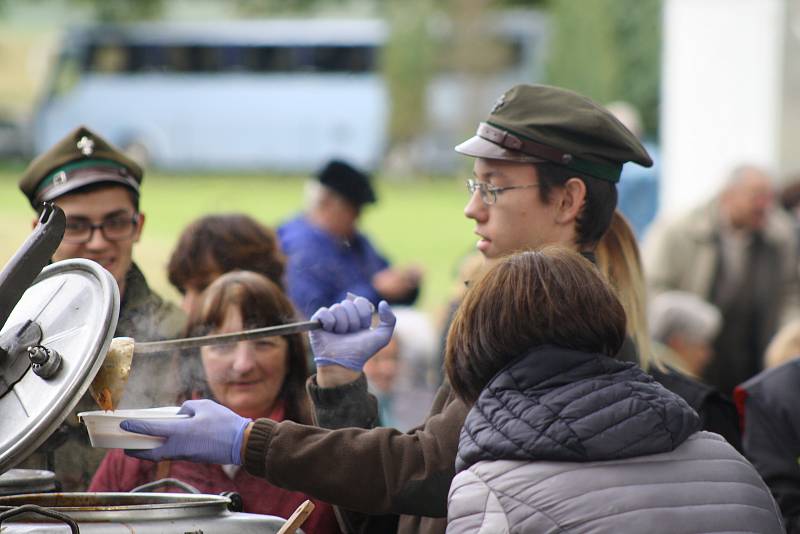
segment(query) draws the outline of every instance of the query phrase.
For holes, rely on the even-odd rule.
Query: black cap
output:
[[[318,173],[317,178],[320,183],[337,192],[357,207],[361,207],[362,205],[376,202],[376,197],[374,191],[370,183],[370,177],[366,174],[358,170],[346,163],[340,160],[332,160]]]

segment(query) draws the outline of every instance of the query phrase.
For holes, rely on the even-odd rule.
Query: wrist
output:
[[[317,371],[316,380],[318,387],[327,388],[341,386],[354,382],[361,376],[361,372],[337,365],[326,365],[324,366],[318,366]]]
[[[243,462],[250,430],[253,424],[253,420],[248,418],[242,420],[242,425],[238,430],[232,449],[232,463],[235,465],[241,465]]]
[[[244,430],[240,452],[240,458],[241,462],[239,463],[244,463],[244,459],[249,439],[254,423],[252,420],[247,425]]]

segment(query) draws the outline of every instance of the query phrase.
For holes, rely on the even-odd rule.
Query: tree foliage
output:
[[[389,135],[392,142],[408,142],[425,129],[427,104],[426,99],[427,87],[434,70],[434,46],[430,37],[427,23],[433,9],[431,0],[388,0],[387,12],[390,28],[389,40],[382,54],[383,73],[387,83],[391,105]]]
[[[164,0],[71,0],[73,4],[87,6],[92,9],[95,19],[101,22],[107,22],[112,23],[142,20],[155,19],[161,16],[164,11]]]
[[[603,103],[615,100],[625,100],[637,107],[641,113],[646,132],[653,134],[657,131],[660,78],[661,16],[662,0],[549,0],[549,6],[552,17],[552,37],[547,72],[549,83],[573,89]]]

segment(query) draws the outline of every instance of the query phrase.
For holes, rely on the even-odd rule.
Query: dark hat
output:
[[[318,173],[317,178],[320,183],[330,188],[340,194],[357,207],[361,207],[362,205],[376,202],[376,197],[374,191],[370,183],[370,177],[364,173],[354,168],[345,162],[338,160],[332,160]]]
[[[618,182],[624,162],[633,161],[648,168],[653,162],[639,140],[607,110],[586,97],[565,89],[541,85],[519,85],[510,89],[497,100],[486,122],[481,122],[475,136],[455,147],[456,151],[468,156],[524,162],[551,162],[565,166],[580,173],[613,182]]]
[[[136,163],[102,138],[84,126],[80,126],[65,137],[50,149],[33,160],[25,171],[19,183],[19,187],[35,209],[41,202],[52,200],[69,192],[88,185],[105,182],[123,185],[129,188],[138,195],[143,172]]]

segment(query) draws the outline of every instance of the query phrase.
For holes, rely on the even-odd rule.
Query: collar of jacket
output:
[[[126,287],[125,292],[121,299],[120,310],[132,307],[136,307],[148,298],[151,292],[144,275],[135,263],[132,263],[130,268],[125,277],[126,283]]]
[[[479,461],[505,459],[511,460],[594,461],[619,459],[671,451],[701,427],[698,416],[683,399],[667,390],[633,364],[615,360],[606,356],[543,345],[532,350],[503,369],[490,381],[469,413],[461,433],[456,468],[460,471]]]

